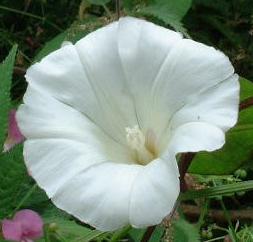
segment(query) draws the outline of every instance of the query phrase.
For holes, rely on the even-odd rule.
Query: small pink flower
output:
[[[26,209],[18,212],[17,212],[12,220],[4,219],[2,222],[2,231],[4,239],[9,240],[20,242],[33,242],[34,239],[36,239],[40,238],[43,234],[43,222],[40,216],[35,212],[31,210]]]
[[[17,144],[22,142],[24,140],[24,136],[21,133],[18,127],[16,120],[16,110],[14,109],[12,109],[9,114],[8,134],[8,136],[4,144],[3,151],[3,152],[7,152],[8,151]]]

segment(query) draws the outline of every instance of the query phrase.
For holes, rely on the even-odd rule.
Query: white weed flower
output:
[[[31,66],[27,72],[26,79],[29,85],[24,98],[24,104],[20,106],[17,116],[20,129],[27,139],[24,145],[24,156],[26,164],[33,177],[57,206],[85,222],[101,230],[113,230],[128,224],[138,228],[157,224],[171,212],[179,193],[179,174],[175,155],[181,152],[213,151],[220,148],[224,143],[224,132],[237,123],[239,91],[238,78],[229,60],[223,53],[205,45],[188,39],[183,39],[181,34],[139,19],[125,17],[86,36],[74,45],[68,44],[48,55],[40,62]]]

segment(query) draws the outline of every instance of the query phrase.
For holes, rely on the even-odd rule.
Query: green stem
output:
[[[120,239],[127,235],[127,234],[132,227],[130,225],[126,227],[124,227],[124,228],[120,230],[115,232],[112,237],[111,236],[110,242],[116,242]]]
[[[220,236],[222,237],[217,237],[209,240],[203,241],[206,242],[211,242],[224,239],[226,236]]]
[[[16,213],[23,205],[30,197],[37,188],[37,184],[34,184],[28,191],[25,196],[21,200],[14,210],[10,215],[10,217],[14,215],[14,213]]]
[[[102,5],[106,13],[111,20],[113,18],[111,13],[108,7],[104,4]]]
[[[209,205],[209,200],[205,200],[204,203],[204,204],[201,208],[200,216],[197,223],[197,228],[200,230],[201,227],[204,222],[204,219],[208,211]]]
[[[227,219],[230,229],[232,233],[231,234],[233,238],[232,238],[235,242],[239,241],[237,240],[237,236],[234,229],[230,216],[228,212],[222,199],[221,198],[220,203],[224,212],[225,218]]]
[[[60,27],[48,20],[44,17],[43,17],[26,12],[15,9],[10,8],[3,6],[0,5],[0,9],[16,13],[29,17],[43,21],[44,21],[49,25],[50,25],[56,29],[61,32],[63,31]]]
[[[51,242],[50,235],[48,229],[48,225],[44,225],[44,238],[45,242]]]

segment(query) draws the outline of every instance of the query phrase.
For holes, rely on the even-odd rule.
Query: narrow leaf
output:
[[[15,58],[17,50],[17,45],[14,45],[11,50],[9,54],[2,64],[0,66],[0,118],[0,149],[2,149],[7,132],[9,112],[11,108],[11,105],[10,92],[12,80],[12,76],[15,60]]]
[[[232,193],[238,192],[245,191],[253,190],[253,180],[249,180],[249,181],[240,182],[231,184],[223,185],[218,186],[205,189],[197,190],[191,190],[181,194],[180,196],[180,200],[190,200],[200,198],[210,198],[224,195],[228,195]]]

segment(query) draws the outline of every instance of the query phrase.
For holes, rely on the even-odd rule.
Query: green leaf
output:
[[[111,1],[112,0],[86,0],[90,3],[96,5],[103,5]]]
[[[59,49],[64,41],[69,41],[73,43],[74,43],[82,38],[99,27],[103,26],[104,23],[98,18],[92,17],[93,16],[85,18],[86,19],[82,21],[76,21],[72,24],[70,28],[63,32],[59,34],[55,37],[46,43],[42,49],[37,54],[34,59],[34,63],[39,61],[44,57],[56,50]]]
[[[0,66],[0,125],[0,150],[2,149],[5,139],[7,133],[8,121],[8,117],[11,106],[10,91],[12,80],[12,75],[15,62],[15,58],[17,50],[17,45],[14,45],[11,50],[8,56],[7,57]]]
[[[9,153],[5,153],[0,155],[0,167],[1,165],[0,174],[0,219],[1,219],[12,213],[12,212],[16,207],[19,203],[23,196],[23,192],[27,187],[31,187],[31,180],[27,174],[27,171],[23,162],[22,153],[22,146],[18,145]]]
[[[244,191],[248,191],[253,190],[253,180],[248,180],[250,181],[247,181],[235,183],[223,185],[218,186],[204,189],[198,190],[190,190],[180,195],[180,200],[191,200],[201,198],[211,198],[219,196],[228,195],[232,193]]]
[[[242,77],[240,79],[240,90],[241,88],[240,99],[241,101],[246,99],[250,97],[253,97],[253,83],[246,79]]]
[[[165,1],[163,0],[155,0],[150,4],[140,9],[140,12],[146,15],[150,15],[155,17],[161,20],[165,23],[171,26],[176,30],[185,33],[186,31],[183,27],[182,23],[181,22],[182,19],[190,8],[193,1],[189,0]]]
[[[197,227],[191,224],[185,220],[181,218],[180,218],[173,223],[173,228],[172,226],[173,232],[173,241],[176,242],[200,242],[200,238]]]
[[[57,208],[50,202],[48,202],[45,206],[43,210],[39,211],[43,218],[43,220],[47,225],[47,231],[49,234],[49,236],[57,237],[61,242],[65,239],[64,241],[73,242],[83,241],[87,242],[92,240],[105,234],[107,234],[105,232],[97,231],[98,230],[93,230],[85,226],[78,223],[75,220],[71,219],[71,216]],[[54,230],[50,229],[50,227],[53,223],[55,228]]]
[[[253,106],[240,112],[239,116],[239,120],[236,126],[226,133],[226,142],[223,148],[215,152],[207,153],[209,152],[201,152],[197,154],[190,167],[189,172],[199,174],[213,175],[230,174],[241,166],[245,162],[251,157],[253,150],[252,151],[253,143]],[[240,96],[242,100],[251,96],[253,96],[253,84],[247,80],[243,78],[240,79],[241,88],[241,92]]]
[[[64,41],[67,34],[68,33],[64,32],[59,34],[58,35],[46,43],[44,46],[38,53],[35,57],[34,60],[34,62],[38,62],[39,61],[44,57],[50,53],[60,48],[63,41]]]
[[[134,240],[133,241],[137,242],[141,241],[142,238],[146,231],[146,229],[138,229],[132,228],[129,233],[130,237]],[[149,238],[149,242],[155,242],[160,241],[164,233],[164,228],[160,226],[156,226],[155,230],[154,230],[150,239]]]

